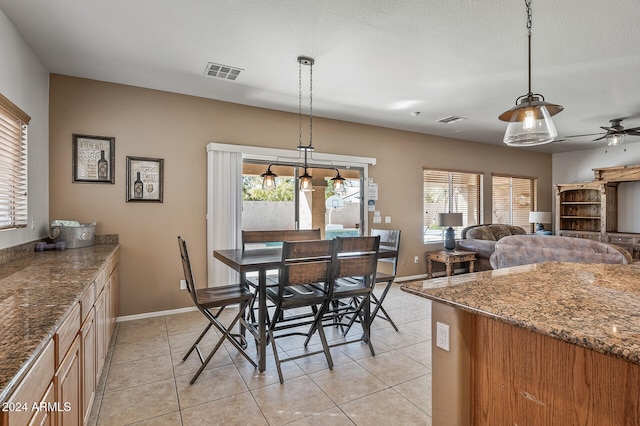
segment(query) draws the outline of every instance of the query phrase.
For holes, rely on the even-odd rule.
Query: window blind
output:
[[[480,173],[445,170],[423,169],[423,175],[424,179],[423,183],[424,223],[424,242],[435,242],[443,240],[443,230],[437,222],[438,213],[445,213],[450,212],[463,214],[463,225],[455,228],[457,235],[464,227],[481,223],[482,201],[482,174]]]
[[[495,175],[492,178],[492,223],[499,223],[515,225],[532,232],[532,224],[530,224],[528,218],[529,212],[536,209],[537,191],[537,179],[532,178]]]
[[[30,117],[6,98],[0,94],[0,229],[6,229],[26,227],[28,222],[27,199],[27,127]]]

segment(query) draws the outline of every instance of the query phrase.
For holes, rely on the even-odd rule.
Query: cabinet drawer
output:
[[[33,413],[32,408],[34,402],[39,403],[42,399],[45,392],[52,381],[55,371],[55,348],[53,340],[50,340],[44,350],[35,362],[21,383],[8,402],[15,407],[21,407],[20,410],[10,410],[8,413],[8,424],[13,425],[24,425],[28,423]],[[26,410],[21,409],[26,408]]]
[[[76,304],[72,311],[62,324],[57,331],[55,336],[56,348],[56,368],[59,366],[61,361],[64,357],[78,333],[80,329],[80,304]]]
[[[40,410],[36,411],[33,417],[29,423],[29,426],[38,426],[53,425],[53,415],[56,413],[51,411],[47,408],[54,406],[55,400],[55,391],[54,384],[52,381],[44,396],[41,401]]]
[[[80,302],[81,314],[81,323],[84,323],[95,302],[96,297],[95,288],[95,282],[93,282],[85,292],[82,297]]]
[[[108,266],[107,264],[100,272],[97,277],[95,281],[95,294],[98,295],[103,289],[107,281],[109,275]]]
[[[618,243],[623,244],[627,244],[631,245],[635,244],[636,237],[627,235],[621,235],[609,234],[609,242],[614,244]]]

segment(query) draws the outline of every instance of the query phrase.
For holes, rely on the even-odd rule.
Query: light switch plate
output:
[[[450,329],[448,325],[443,323],[437,322],[437,328],[436,333],[437,335],[436,346],[444,350],[449,351],[450,349],[450,332],[449,334]]]

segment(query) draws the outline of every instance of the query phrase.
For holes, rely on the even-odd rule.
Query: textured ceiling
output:
[[[0,7],[50,72],[175,92],[296,113],[298,106],[298,55],[314,57],[313,115],[499,145],[507,125],[496,118],[527,91],[527,58],[525,2],[514,0],[153,0],[0,0]],[[613,118],[625,118],[624,127],[640,127],[640,2],[636,0],[593,0],[573,1],[533,0],[532,90],[566,109],[554,118],[560,136],[597,133]],[[590,141],[593,137],[576,138],[531,149],[546,152],[559,152],[603,146],[607,143]],[[204,75],[207,62],[216,62],[244,69],[235,81],[216,79]],[[467,119],[450,125],[436,122],[453,114]]]

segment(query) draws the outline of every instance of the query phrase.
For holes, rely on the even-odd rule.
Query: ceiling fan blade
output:
[[[631,133],[638,132],[640,131],[640,127],[636,127],[634,128],[624,129],[623,132],[626,133]]]
[[[608,132],[612,132],[616,131],[616,129],[612,127],[607,127],[601,126],[601,129],[606,130]]]
[[[585,137],[590,136],[599,135],[604,134],[601,132],[599,133],[585,134],[579,135],[575,135],[565,136],[565,138]]]
[[[607,135],[605,135],[603,136],[592,140],[594,141],[598,141],[603,139],[607,137]]]

